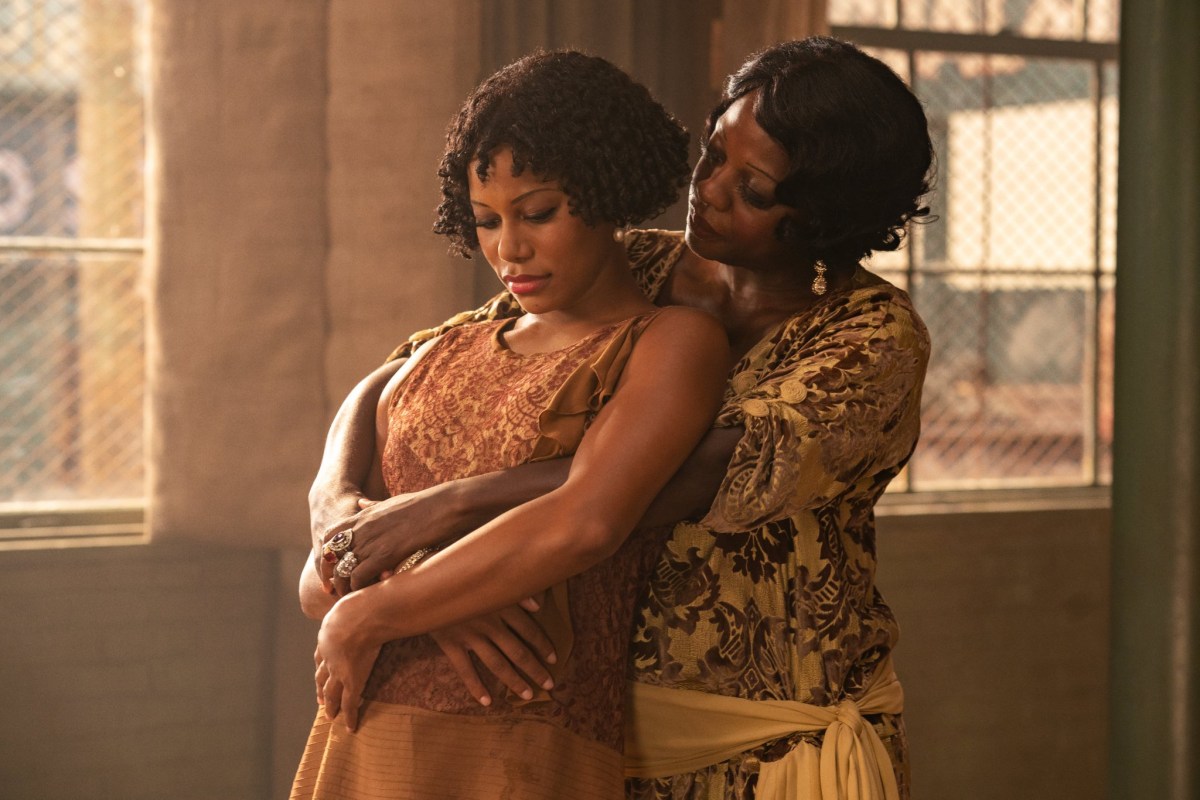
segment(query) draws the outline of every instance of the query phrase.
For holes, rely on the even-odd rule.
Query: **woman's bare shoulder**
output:
[[[641,335],[632,355],[633,359],[651,358],[658,360],[665,358],[695,360],[700,359],[718,365],[724,365],[729,354],[729,341],[724,327],[709,313],[693,307],[673,305],[664,307],[658,311]]]
[[[672,333],[680,333],[689,332],[701,335],[718,335],[723,340],[727,339],[725,329],[721,324],[712,314],[695,307],[683,305],[669,305],[661,308],[649,327],[667,328]]]

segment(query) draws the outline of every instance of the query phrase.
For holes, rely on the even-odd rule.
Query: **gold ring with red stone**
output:
[[[341,558],[341,554],[349,551],[353,538],[353,532],[350,528],[336,533],[322,546],[322,558],[327,562],[331,563],[336,562]]]

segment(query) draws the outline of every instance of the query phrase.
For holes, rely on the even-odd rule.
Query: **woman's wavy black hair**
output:
[[[776,44],[754,55],[728,78],[722,98],[707,120],[706,140],[720,116],[739,98],[759,90],[753,111],[758,124],[787,150],[792,168],[776,189],[776,199],[801,213],[784,221],[775,233],[784,241],[794,244],[802,258],[821,262],[832,269],[849,269],[872,251],[898,249],[910,219],[928,214],[920,199],[931,189],[927,178],[933,156],[927,121],[919,101],[890,67],[844,41],[820,36]]]
[[[505,145],[512,149],[515,175],[529,168],[539,177],[559,181],[569,198],[569,209],[590,225],[605,221],[621,227],[653,218],[676,200],[689,174],[686,130],[650,95],[649,91],[609,61],[574,51],[553,51],[528,55],[499,70],[476,88],[448,127],[446,148],[439,167],[442,197],[433,231],[451,238],[451,251],[466,256],[479,246],[469,194],[468,172],[473,162],[479,179],[486,179],[494,152]]]

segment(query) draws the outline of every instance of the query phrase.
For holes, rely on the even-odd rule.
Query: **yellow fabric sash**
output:
[[[822,748],[803,742],[778,761],[761,763],[756,793],[757,800],[898,800],[899,793],[890,759],[874,727],[863,719],[863,714],[899,714],[903,708],[903,691],[888,659],[877,669],[870,685],[857,701],[847,698],[836,706],[822,707],[790,701],[759,701],[695,691],[631,683],[630,712],[626,714],[625,777],[661,778],[697,770],[719,763],[765,743],[800,732],[825,732]]]

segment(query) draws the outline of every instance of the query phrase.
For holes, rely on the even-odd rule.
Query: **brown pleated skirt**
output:
[[[292,800],[324,800],[328,798],[399,800],[616,800],[623,798],[621,754],[547,722],[511,717],[466,716],[434,712],[414,707],[372,702],[366,706],[358,731],[349,734],[339,720],[330,724],[319,709],[290,796]]]

